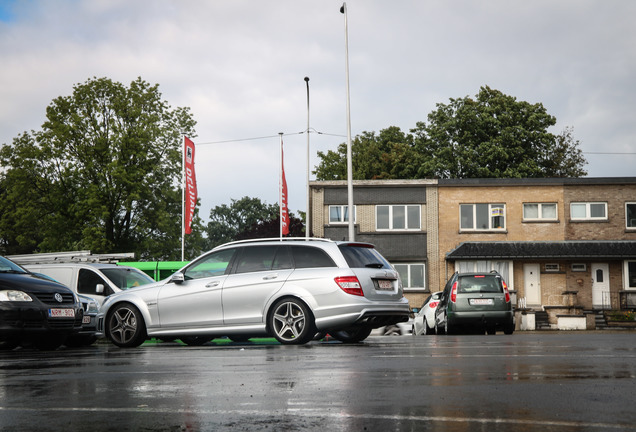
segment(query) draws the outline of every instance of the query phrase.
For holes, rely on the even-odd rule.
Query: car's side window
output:
[[[226,273],[232,258],[236,252],[236,248],[231,248],[213,252],[196,261],[186,268],[184,274],[185,280],[198,279],[222,275]]]
[[[280,246],[271,245],[273,246],[254,246],[242,248],[236,266],[236,273],[245,273],[271,270],[273,266],[276,253]]]
[[[98,295],[106,295],[110,294],[110,290],[109,286],[98,274],[91,270],[87,269],[80,269],[78,276],[78,293],[92,295],[97,295],[96,285],[101,284],[104,286],[104,292]]]
[[[328,254],[321,249],[307,246],[291,246],[291,250],[295,268],[307,268],[330,267],[337,267],[337,266]]]

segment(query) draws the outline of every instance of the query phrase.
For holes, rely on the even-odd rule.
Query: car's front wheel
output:
[[[334,338],[341,341],[345,343],[358,343],[362,341],[368,337],[371,333],[373,329],[370,327],[360,326],[362,327],[354,327],[342,330],[331,332],[330,333]]]
[[[275,303],[268,316],[268,327],[276,339],[283,344],[304,344],[310,341],[316,333],[313,317],[308,307],[300,300],[293,298],[284,298]]]
[[[146,330],[144,321],[140,311],[133,304],[124,303],[114,307],[108,316],[106,327],[107,335],[114,344],[120,347],[136,347],[142,344],[146,338]]]

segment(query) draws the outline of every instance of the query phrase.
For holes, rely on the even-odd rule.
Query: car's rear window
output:
[[[467,275],[459,277],[458,292],[461,293],[498,293],[503,292],[503,289],[500,277],[493,275]]]
[[[378,268],[391,269],[390,265],[373,247],[350,245],[345,244],[338,246],[350,268]]]

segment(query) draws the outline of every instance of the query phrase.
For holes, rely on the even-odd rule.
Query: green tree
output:
[[[172,108],[162,98],[157,85],[151,85],[138,77],[129,87],[106,78],[95,78],[74,86],[72,95],[56,98],[46,109],[46,119],[41,131],[24,133],[0,149],[0,161],[6,170],[0,181],[4,204],[11,209],[0,213],[0,235],[3,239],[6,253],[89,249],[96,253],[135,251],[139,258],[176,259],[180,257],[181,177],[182,133],[193,137],[195,122],[187,108]]]
[[[547,130],[556,124],[556,119],[548,113],[542,103],[531,104],[485,86],[481,88],[475,98],[450,99],[449,104],[437,104],[437,108],[428,115],[428,122],[418,122],[410,134],[405,134],[396,127],[390,127],[377,134],[365,132],[352,141],[353,179],[471,178],[578,177],[588,174],[583,168],[586,162],[569,127],[557,136]],[[341,144],[337,151],[319,152],[320,161],[315,171],[318,180],[346,179],[346,144]]]
[[[280,236],[280,224],[279,205],[263,203],[259,198],[251,198],[246,196],[238,200],[232,199],[230,205],[217,206],[210,211],[210,220],[207,226],[208,248],[212,248],[221,244],[231,241],[254,238],[271,238]],[[290,236],[304,236],[304,223],[290,212]]]
[[[412,135],[405,134],[398,127],[392,126],[377,133],[371,132],[364,132],[352,140],[353,174],[353,179],[388,179],[413,178],[417,175],[419,156],[415,150]],[[339,145],[337,151],[317,152],[321,161],[314,172],[318,180],[343,180],[347,178],[346,155],[346,143]]]

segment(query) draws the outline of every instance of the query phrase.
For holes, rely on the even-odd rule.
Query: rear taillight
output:
[[[433,301],[435,302],[430,302],[429,305],[430,308],[435,309],[437,306],[439,302],[437,301]]]
[[[347,293],[353,295],[364,296],[363,289],[362,291],[361,285],[357,277],[353,276],[348,276],[344,277],[336,277],[335,281],[342,290]]]
[[[506,303],[508,303],[512,300],[511,299],[508,289],[507,284],[502,279],[503,289],[504,287],[505,299]]]
[[[452,303],[456,303],[457,293],[458,282],[456,280],[453,285],[451,291],[450,299]]]

